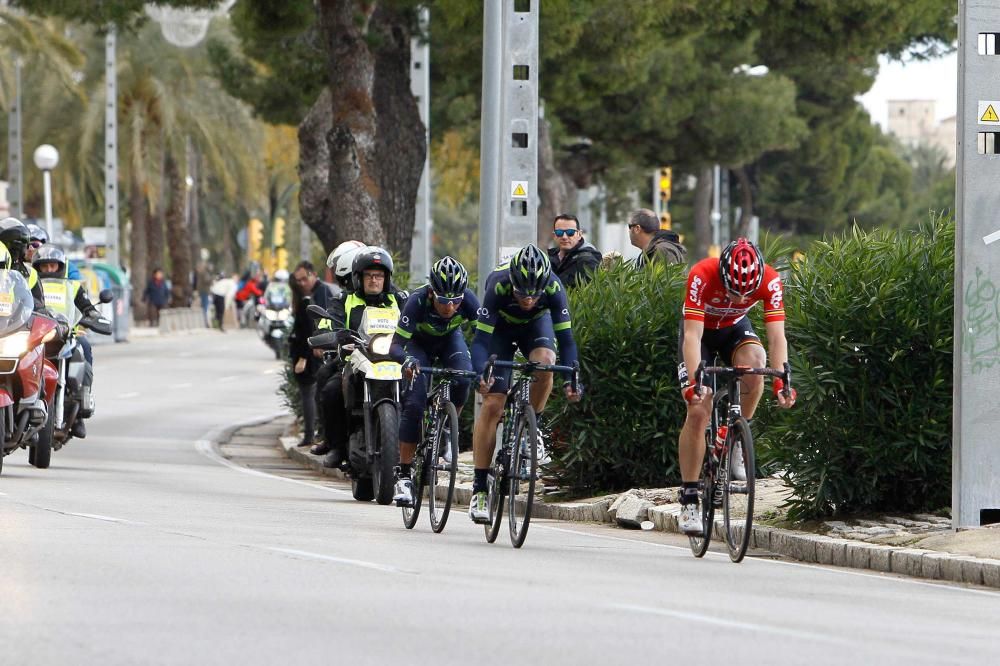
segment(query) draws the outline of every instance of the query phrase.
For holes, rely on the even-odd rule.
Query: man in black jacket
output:
[[[586,280],[597,268],[602,258],[601,253],[591,244],[585,241],[578,219],[572,215],[564,213],[557,216],[553,223],[553,237],[558,247],[548,249],[552,270],[566,287],[574,287]]]
[[[308,312],[307,305],[314,304],[326,309],[331,305],[335,297],[331,288],[317,277],[314,266],[308,261],[301,261],[292,272],[292,280],[294,324],[289,340],[290,361],[293,365],[295,377],[301,396],[304,425],[303,437],[298,446],[313,446],[316,417],[316,391],[317,373],[321,365],[321,360],[314,355],[307,341],[317,328],[317,318]]]
[[[653,211],[648,209],[638,209],[629,216],[628,227],[631,244],[639,249],[641,253],[635,260],[635,268],[641,268],[655,260],[662,260],[668,263],[681,264],[686,263],[686,250],[680,242],[679,237],[675,232],[668,230],[661,230],[659,219]]]

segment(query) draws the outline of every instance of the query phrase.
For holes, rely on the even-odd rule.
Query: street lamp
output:
[[[33,159],[36,167],[43,172],[44,197],[46,228],[49,238],[54,238],[52,222],[51,170],[58,166],[59,156],[58,150],[54,147],[48,144],[43,144],[34,150]]]

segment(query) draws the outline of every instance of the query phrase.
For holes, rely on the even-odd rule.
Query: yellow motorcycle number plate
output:
[[[396,380],[401,379],[401,365],[391,362],[374,363],[370,375],[371,379],[386,380]]]
[[[9,316],[13,314],[14,304],[14,295],[13,290],[9,292],[0,293],[0,316]]]

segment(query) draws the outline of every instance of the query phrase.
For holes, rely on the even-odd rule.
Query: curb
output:
[[[895,574],[941,581],[979,585],[1000,589],[1000,560],[973,557],[923,549],[880,545],[755,524],[752,528],[751,547],[801,562]],[[583,522],[615,523],[610,510],[617,496],[608,496],[594,502],[534,503],[533,517],[547,519]],[[289,458],[321,473],[342,480],[348,480],[344,472],[323,467],[320,458],[295,447],[295,437],[281,436],[279,441]],[[678,534],[679,504],[668,504],[651,507],[646,515],[656,530]],[[453,498],[456,504],[468,505],[471,498],[471,483],[456,484]],[[713,539],[722,541],[724,528],[722,517],[714,521]],[[438,496],[444,500],[445,487],[438,487]]]

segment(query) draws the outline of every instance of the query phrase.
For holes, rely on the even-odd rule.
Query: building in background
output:
[[[888,100],[889,110],[888,131],[906,145],[911,146],[926,144],[938,147],[945,152],[947,168],[954,167],[956,156],[956,139],[957,123],[955,115],[940,121],[936,120],[936,100]]]
[[[8,182],[6,181],[0,180],[0,218],[10,216],[10,206],[7,198]]]

